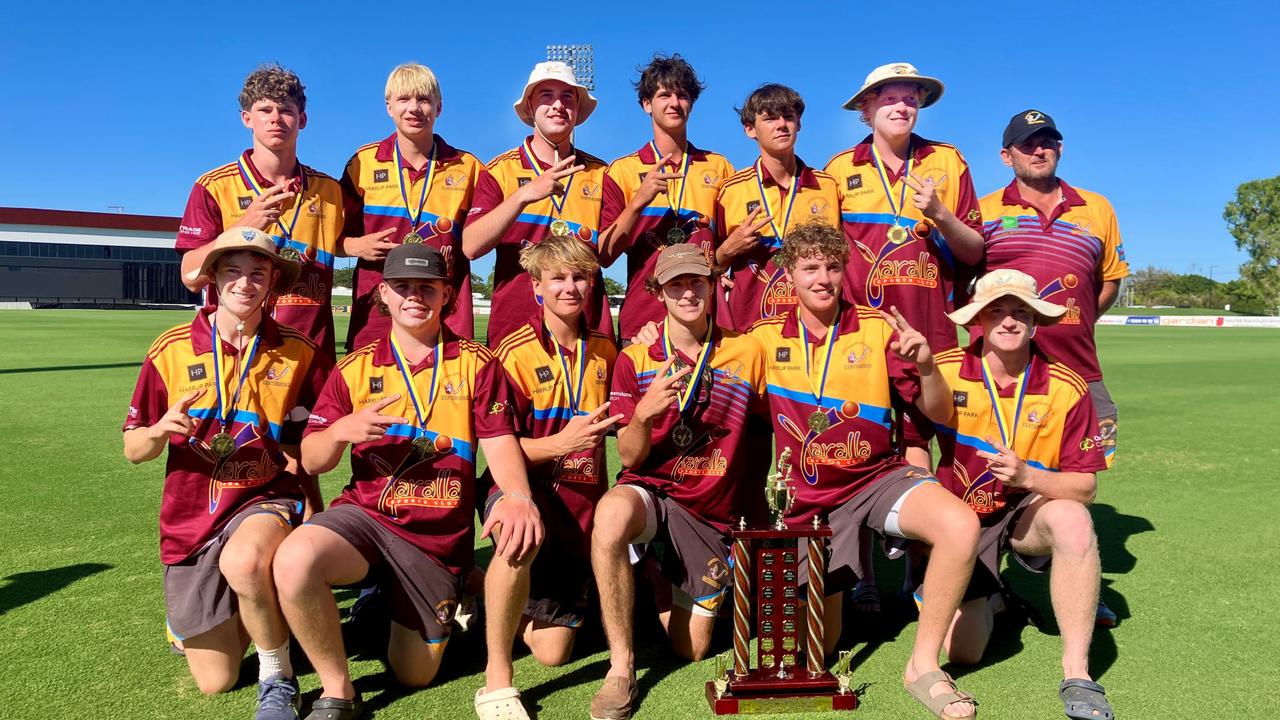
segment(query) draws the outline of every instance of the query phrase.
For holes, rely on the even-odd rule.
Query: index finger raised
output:
[[[367,407],[367,409],[375,411],[375,412],[380,411],[395,402],[401,398],[401,394],[397,393],[387,397]]]
[[[199,388],[186,393],[174,406],[182,412],[185,412],[201,397],[206,393],[207,388]]]

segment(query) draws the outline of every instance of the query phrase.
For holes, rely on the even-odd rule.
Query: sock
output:
[[[287,678],[293,678],[294,674],[290,658],[290,643],[286,640],[284,644],[273,650],[256,649],[259,662],[259,682],[263,682],[274,675],[280,674]]]

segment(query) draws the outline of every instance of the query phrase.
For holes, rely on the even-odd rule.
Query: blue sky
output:
[[[1222,210],[1242,181],[1280,174],[1277,149],[1268,132],[1280,114],[1280,56],[1270,36],[1280,22],[1275,3],[1055,3],[985,6],[935,3],[764,3],[744,2],[613,6],[576,3],[540,13],[533,23],[518,14],[529,4],[430,2],[411,17],[388,5],[242,4],[243,17],[186,5],[23,3],[8,10],[0,34],[0,205],[103,211],[116,204],[135,214],[179,215],[196,176],[235,157],[250,141],[238,118],[237,95],[244,75],[262,62],[277,61],[296,70],[307,84],[309,124],[299,140],[302,161],[336,176],[355,147],[391,132],[381,96],[385,75],[398,62],[416,59],[434,68],[444,87],[444,113],[436,129],[452,143],[487,159],[516,144],[526,131],[510,109],[533,63],[544,58],[547,43],[593,43],[599,108],[578,135],[579,146],[607,159],[626,154],[647,140],[648,125],[631,88],[635,68],[656,51],[683,53],[709,85],[693,112],[691,139],[725,154],[739,167],[752,161],[753,149],[731,111],[761,81],[783,82],[797,88],[808,102],[798,150],[814,166],[861,139],[867,129],[840,106],[876,64],[906,60],[947,83],[945,97],[922,113],[918,133],[957,145],[969,161],[980,196],[1011,179],[998,157],[999,136],[1010,115],[1031,106],[1052,114],[1066,138],[1060,175],[1073,184],[1106,194],[1117,210],[1130,264],[1235,278],[1241,258],[1222,220]]]

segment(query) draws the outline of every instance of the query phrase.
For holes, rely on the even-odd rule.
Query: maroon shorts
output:
[[[651,500],[656,522],[656,530],[650,551],[656,551],[663,578],[682,591],[706,612],[714,614],[732,585],[732,573],[730,569],[730,536],[694,516],[676,501],[664,496],[641,484],[628,482],[627,487],[643,491],[647,497],[646,506]]]
[[[851,589],[866,572],[861,560],[861,529],[866,526],[881,536],[887,554],[894,558],[903,551],[909,541],[901,535],[897,528],[897,513],[905,496],[918,485],[938,482],[928,471],[912,466],[901,466],[883,474],[871,485],[843,505],[830,512],[827,519],[833,533],[830,541],[826,588],[829,595]],[[807,563],[800,565],[800,578],[802,583],[807,583]]]
[[[220,532],[195,554],[180,563],[165,566],[163,586],[166,606],[166,622],[171,633],[181,640],[195,637],[211,630],[235,616],[238,611],[237,598],[220,571],[219,563],[222,550],[244,520],[254,515],[268,513],[277,516],[282,526],[295,528],[301,519],[302,503],[296,500],[274,499],[251,504],[235,515]]]
[[[370,575],[374,575],[387,591],[391,619],[400,625],[417,631],[424,641],[433,644],[448,640],[450,626],[461,590],[461,578],[453,574],[437,560],[393,533],[355,504],[342,504],[313,516],[308,523],[329,529],[340,536],[359,552],[370,566]]]
[[[578,521],[567,508],[545,492],[535,488],[533,492],[545,529],[543,542],[531,566],[529,596],[523,614],[533,619],[559,626],[576,628],[581,625],[587,613],[590,594],[594,586],[589,553],[582,552],[588,545],[578,537],[582,532]],[[504,493],[494,486],[488,497],[483,513],[485,520]]]
[[[994,520],[983,520],[974,571],[963,601],[988,597],[1001,589],[999,572],[1001,556],[1008,551],[1026,570],[1035,573],[1043,573],[1050,567],[1051,555],[1031,556],[1011,551],[1010,538],[1018,522],[1037,496],[1030,494],[1023,496],[1013,507],[1003,512]]]

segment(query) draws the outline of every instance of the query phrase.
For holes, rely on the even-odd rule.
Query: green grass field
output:
[[[1274,478],[1280,459],[1280,331],[1266,330],[1135,327],[1103,327],[1099,336],[1110,387],[1121,408],[1120,454],[1116,469],[1103,475],[1095,512],[1103,555],[1104,597],[1123,617],[1118,629],[1096,633],[1092,658],[1096,676],[1108,687],[1120,719],[1274,717],[1280,708],[1272,683],[1280,645],[1279,582],[1272,553],[1280,546],[1280,485]],[[119,429],[145,349],[159,332],[190,317],[176,312],[0,311],[0,668],[0,718],[250,718],[257,664],[246,661],[242,687],[227,695],[205,699],[165,644],[156,522],[163,464],[132,466],[122,458]],[[981,718],[1058,718],[1059,638],[1032,628],[1000,627],[984,665],[957,671],[962,687],[982,700]],[[353,659],[356,683],[379,718],[467,718],[485,656],[477,632],[452,642],[437,686],[409,694],[396,689],[375,657]],[[891,603],[880,621],[852,629],[843,644],[856,652],[855,684],[868,683],[857,718],[924,718],[928,715],[904,694],[898,681],[913,632],[908,616]],[[517,662],[517,680],[531,710],[544,719],[583,717],[608,663],[599,639],[586,631],[570,666],[546,670],[524,655]],[[715,663],[681,665],[664,652],[659,631],[640,631],[641,718],[710,718],[701,690]],[[1049,617],[1044,580],[1015,572],[1015,583]],[[338,470],[322,478],[326,498],[334,496],[345,479]],[[301,678],[307,704],[318,694],[314,674]],[[893,587],[900,570],[882,567],[881,587]]]

